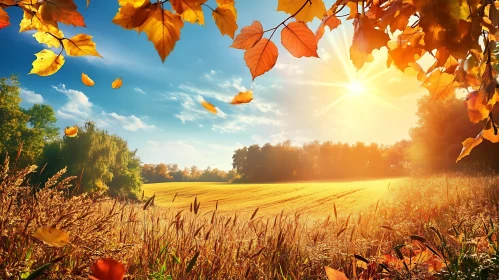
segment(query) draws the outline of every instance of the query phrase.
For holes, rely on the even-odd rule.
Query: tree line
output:
[[[144,164],[142,167],[142,176],[146,183],[175,182],[231,182],[237,175],[235,170],[226,171],[215,168],[208,167],[203,170],[194,165],[189,168],[180,169],[177,164],[167,164],[162,163],[158,164]]]

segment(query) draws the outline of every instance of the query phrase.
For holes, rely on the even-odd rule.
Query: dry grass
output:
[[[25,179],[35,168],[14,172],[5,170],[6,164],[0,173],[0,279],[17,279],[28,275],[37,268],[59,257],[64,257],[44,272],[43,279],[87,279],[91,262],[100,257],[111,257],[127,264],[127,279],[325,279],[324,266],[327,265],[345,272],[350,277],[365,277],[369,274],[375,275],[371,279],[381,279],[381,257],[385,260],[384,279],[436,279],[435,277],[450,279],[496,279],[494,257],[498,248],[495,236],[499,204],[499,179],[495,177],[468,178],[464,177],[439,177],[411,179],[386,194],[380,201],[354,213],[330,210],[330,216],[315,222],[297,213],[263,214],[258,211],[241,214],[220,213],[215,207],[205,207],[202,200],[200,208],[177,210],[154,206],[143,209],[144,204],[134,205],[116,201],[97,195],[66,198],[65,194],[69,181],[56,183],[59,174],[34,196]],[[32,237],[32,233],[40,226],[53,226],[66,230],[71,235],[71,245],[60,248],[48,247]],[[412,254],[427,245],[434,251],[431,259],[414,265]],[[446,264],[435,272],[436,255],[443,255]],[[412,258],[402,266],[396,256]],[[386,261],[392,255],[394,260]]]

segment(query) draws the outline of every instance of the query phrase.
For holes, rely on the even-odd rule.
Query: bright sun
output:
[[[359,81],[355,80],[353,80],[346,86],[349,94],[351,95],[358,96],[364,94],[366,89],[363,83]]]

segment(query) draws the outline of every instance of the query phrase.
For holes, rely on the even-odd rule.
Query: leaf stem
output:
[[[269,36],[269,40],[272,38],[277,29],[281,26],[285,25],[286,22],[290,19],[294,17],[305,8],[305,7],[308,3],[312,4],[311,0],[306,0],[302,6],[301,5],[300,9],[293,14],[291,15],[276,26],[275,27],[264,31],[263,33],[270,32],[268,31],[273,31],[270,37]]]

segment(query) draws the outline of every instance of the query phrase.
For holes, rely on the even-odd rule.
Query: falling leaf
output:
[[[236,21],[235,17],[232,11],[229,8],[218,6],[212,13],[214,20],[222,35],[227,35],[233,38],[238,27]]]
[[[53,51],[45,49],[34,55],[38,58],[32,63],[33,67],[29,74],[36,74],[40,76],[48,76],[53,74],[57,72],[63,66],[65,61],[63,56],[60,54],[56,55]]]
[[[77,126],[73,126],[71,127],[66,127],[64,131],[64,134],[69,137],[76,137],[78,133],[78,128]]]
[[[191,23],[197,23],[201,25],[205,24],[204,15],[202,8],[202,4],[208,1],[206,0],[170,0],[172,6],[177,13],[181,16],[182,20]]]
[[[348,280],[348,279],[344,273],[337,270],[330,268],[332,267],[325,266],[325,270],[328,280]]]
[[[457,162],[468,155],[469,155],[472,150],[480,144],[483,140],[483,131],[476,136],[476,138],[469,138],[462,142],[463,147],[461,152],[456,161]]]
[[[64,34],[60,30],[56,29],[54,34],[51,31],[50,35],[48,32],[40,31],[36,32],[33,36],[39,43],[44,44],[51,48],[59,48],[60,46],[60,39],[64,38]]]
[[[94,56],[103,57],[96,51],[96,44],[92,40],[92,36],[84,34],[79,34],[71,38],[63,40],[63,44],[67,54],[71,56]]]
[[[242,104],[251,102],[253,99],[253,94],[252,90],[247,90],[249,91],[240,92],[235,96],[231,102],[231,104],[235,104],[234,105],[238,104]]]
[[[437,69],[437,70],[433,71],[427,79],[422,85],[427,88],[429,92],[433,99],[438,100],[444,100],[451,97],[455,94],[455,89],[459,84],[454,80],[455,78],[453,74],[444,73]]]
[[[277,61],[278,55],[278,50],[275,44],[271,41],[263,37],[253,48],[245,51],[244,57],[246,64],[250,70],[253,80],[257,77],[262,75],[272,69],[275,65]]]
[[[115,89],[119,89],[122,85],[122,79],[120,78],[116,78],[112,83],[112,88]]]
[[[341,20],[335,16],[335,10],[329,9],[326,15],[323,19],[316,32],[316,36],[317,40],[320,40],[323,36],[325,32],[325,28],[327,25],[331,31],[335,29],[341,24]]]
[[[95,85],[95,82],[87,75],[83,73],[82,74],[82,81],[84,85],[85,83],[85,85],[90,87]]]
[[[84,19],[82,15],[77,11],[77,7],[73,0],[51,0],[49,1],[41,1],[42,4],[39,9],[39,13],[42,23],[48,24],[56,26],[58,21],[59,22],[70,25],[77,26],[85,27]]]
[[[113,19],[112,22],[124,28],[129,30],[134,29],[143,25],[149,17],[151,13],[157,6],[155,5],[151,5],[150,1],[141,0],[142,4],[136,7],[137,1],[135,4],[129,3],[119,8],[118,12]]]
[[[9,17],[7,13],[0,7],[0,29],[4,28],[5,27],[10,25]]]
[[[231,47],[243,50],[247,50],[253,47],[260,41],[263,36],[264,32],[262,24],[258,21],[254,21],[251,26],[247,26],[241,29],[241,34],[237,35]]]
[[[281,33],[281,41],[284,47],[294,56],[298,58],[305,57],[318,57],[317,50],[317,39],[315,35],[308,27],[305,23],[297,22],[292,22],[284,27]]]
[[[315,18],[322,19],[323,15],[326,14],[326,8],[324,2],[321,0],[306,1],[302,0],[278,0],[278,4],[277,11],[282,11],[291,15],[294,15],[296,12],[295,19],[298,21],[310,22]]]
[[[206,101],[201,101],[201,104],[205,109],[214,114],[217,114],[217,110],[216,107],[212,104]]]
[[[87,10],[90,4],[91,0],[86,0],[86,8]]]
[[[89,277],[92,280],[122,280],[126,272],[125,266],[120,262],[113,259],[107,258],[101,258],[91,265],[90,268],[91,273]]]
[[[40,227],[32,236],[34,237],[46,244],[53,247],[62,247],[69,244],[69,235],[64,231],[56,228],[46,227]]]
[[[179,15],[174,14],[159,7],[158,7],[152,11],[149,17],[139,29],[139,32],[144,32],[147,34],[148,38],[154,45],[162,61],[164,62],[166,58],[174,48],[176,43],[180,38],[180,31],[184,24]]]

